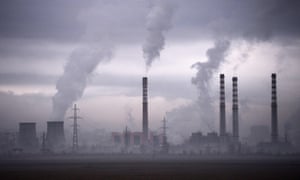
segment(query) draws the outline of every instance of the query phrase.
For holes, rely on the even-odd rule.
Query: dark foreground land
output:
[[[78,179],[82,180],[99,179],[131,179],[129,180],[140,179],[154,180],[159,179],[183,179],[187,180],[196,179],[300,179],[300,156],[252,156],[243,157],[239,156],[215,157],[183,156],[179,157],[169,156],[129,156],[96,155],[56,156],[28,156],[24,157],[0,158],[0,179],[40,179],[38,180],[49,179]]]

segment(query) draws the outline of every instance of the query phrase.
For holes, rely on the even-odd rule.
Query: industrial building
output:
[[[13,132],[0,132],[0,154],[12,152],[14,148],[15,149],[17,145],[17,133]]]
[[[65,141],[64,126],[64,122],[62,121],[48,121],[47,124],[46,145],[47,147],[53,151],[59,151],[64,149],[65,145]]]
[[[166,152],[168,151],[168,147],[166,133],[166,121],[164,118],[163,123],[163,133],[158,133],[153,131],[149,132],[148,121],[148,81],[147,77],[143,77],[142,80],[142,132],[136,131],[132,132],[126,127],[124,131],[125,132],[112,132],[112,140],[115,146],[116,146],[120,147],[122,152],[138,152],[147,153],[155,151],[162,151]]]
[[[242,153],[243,148],[249,148],[249,151],[243,152],[267,153],[290,153],[295,152],[292,145],[288,140],[287,133],[284,141],[279,138],[278,125],[277,87],[276,75],[274,72],[271,76],[271,100],[270,109],[271,121],[270,126],[254,126],[250,128],[249,144],[242,144],[239,135],[239,113],[238,90],[238,77],[232,77],[232,101],[231,106],[232,118],[230,123],[232,124],[232,132],[228,132],[226,126],[226,111],[225,80],[225,74],[220,74],[219,78],[220,82],[219,97],[219,132],[208,132],[206,135],[199,131],[191,132],[190,136],[183,144],[170,146],[167,141],[166,128],[166,119],[164,118],[163,123],[162,132],[149,131],[148,104],[148,77],[142,77],[142,108],[141,131],[132,131],[126,127],[123,132],[113,132],[109,135],[108,142],[100,144],[99,147],[103,153],[151,153],[156,152],[165,153],[179,153],[190,152],[198,154],[233,154]],[[39,150],[45,151],[45,149],[54,152],[61,152],[66,151],[66,144],[64,128],[64,121],[48,121],[46,135],[44,132],[40,148],[38,141],[36,129],[36,123],[32,122],[25,122],[19,123],[19,131],[17,137],[17,145],[25,152],[35,152]],[[77,120],[81,118],[77,114],[78,109],[75,103],[73,110],[75,114],[71,117],[74,121],[73,126],[73,137],[72,146],[73,152],[79,150],[77,127]],[[7,136],[1,135],[0,138],[5,140],[10,147],[13,147],[13,136]],[[1,146],[5,146],[2,142]]]
[[[39,147],[38,140],[36,130],[36,123],[32,122],[21,122],[23,123],[19,123],[18,143],[18,144],[23,151],[26,152],[33,152],[38,150],[38,145]]]
[[[210,132],[206,134],[208,135],[203,135],[202,132],[193,132],[188,140],[184,145],[188,148],[184,151],[197,153],[202,154],[214,154],[235,153],[239,153],[241,150],[241,144],[239,140],[239,127],[238,104],[238,78],[233,76],[232,81],[232,134],[226,132],[226,112],[225,89],[225,75],[220,73],[220,100],[219,123],[220,127],[219,131],[219,135],[215,132]]]
[[[163,135],[152,131],[149,133],[147,142],[144,142],[143,133],[143,132],[134,131],[132,132],[126,128],[124,132],[112,132],[112,140],[114,144],[115,148],[120,148],[118,149],[122,152],[135,153],[139,153],[143,151],[142,147],[151,148],[144,151],[145,152],[153,151],[153,148],[159,151],[159,148],[162,146],[163,142]]]
[[[262,153],[274,154],[285,153],[292,153],[296,151],[294,147],[292,145],[287,139],[286,137],[284,141],[283,141],[279,139],[278,126],[278,115],[277,96],[277,83],[276,74],[272,72],[271,77],[271,133],[270,140],[271,141],[267,142],[262,141],[258,143],[256,148],[257,152]]]

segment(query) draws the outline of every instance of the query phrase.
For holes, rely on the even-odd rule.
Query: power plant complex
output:
[[[238,89],[238,77],[232,77],[232,123],[232,133],[228,132],[226,125],[228,125],[226,115],[225,75],[220,73],[219,96],[219,133],[215,132],[209,132],[205,135],[201,132],[191,132],[189,137],[184,143],[177,145],[170,144],[167,140],[167,120],[163,117],[162,131],[152,131],[149,129],[148,104],[148,77],[142,77],[142,125],[141,131],[132,131],[126,127],[123,132],[112,132],[110,136],[110,140],[101,148],[94,147],[94,152],[109,153],[135,153],[139,154],[144,153],[180,154],[184,153],[205,154],[229,154],[252,153],[294,153],[293,147],[289,141],[284,141],[280,140],[278,130],[278,110],[277,101],[276,74],[271,74],[271,124],[270,122],[271,131],[269,140],[264,139],[260,139],[258,143],[254,146],[250,147],[241,142],[239,134],[239,112]],[[16,149],[22,152],[28,152],[35,153],[39,152],[50,153],[69,152],[65,135],[64,126],[64,121],[47,121],[47,132],[43,133],[43,137],[39,140],[36,129],[36,122],[21,122],[19,125],[19,131],[15,145]],[[74,119],[73,127],[72,152],[80,153],[81,149],[78,134],[78,127],[77,120],[81,118],[77,114],[78,108],[75,103],[73,110],[75,114],[69,118]],[[266,134],[269,128],[261,127],[254,127],[250,129],[255,135]]]

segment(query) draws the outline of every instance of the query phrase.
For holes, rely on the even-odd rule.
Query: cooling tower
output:
[[[225,78],[224,74],[220,74],[220,136],[223,137],[226,135],[226,119],[225,102],[225,85],[224,81],[225,82],[224,78]]]
[[[147,90],[148,92],[147,85],[147,77],[143,77],[142,81],[143,91],[143,113],[142,111],[143,115],[142,114],[143,118],[143,132],[144,142],[148,141],[148,95]]]
[[[239,130],[238,113],[238,79],[237,77],[233,77],[232,80],[233,85],[232,88],[232,115],[233,129],[233,137],[234,141],[239,141]]]
[[[62,121],[48,121],[47,124],[47,132],[46,139],[47,145],[50,149],[55,150],[59,150],[63,148],[64,146],[65,141],[64,130],[64,122]]]
[[[24,123],[19,123],[19,127],[18,142],[21,148],[25,151],[29,151],[36,150],[38,147],[38,141],[36,131],[36,123],[32,122],[22,122]]]
[[[278,140],[278,120],[277,103],[277,99],[276,82],[276,75],[274,72],[271,76],[272,89],[271,92],[271,127],[272,125],[271,132],[271,136],[272,142],[277,142]]]

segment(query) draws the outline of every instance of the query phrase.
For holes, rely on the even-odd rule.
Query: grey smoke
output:
[[[197,88],[199,92],[199,96],[197,102],[200,107],[200,115],[201,121],[205,121],[207,125],[210,130],[213,130],[214,114],[213,101],[210,95],[210,83],[215,72],[217,72],[221,64],[224,62],[229,50],[230,46],[230,42],[227,40],[219,40],[214,43],[214,47],[211,48],[207,50],[206,54],[208,58],[208,62],[198,62],[193,65],[192,64],[192,68],[196,68],[197,72],[196,76],[192,78],[192,82]]]
[[[196,68],[197,72],[196,76],[192,78],[192,83],[197,86],[197,87],[200,92],[200,96],[202,96],[202,93],[207,94],[209,89],[209,84],[212,77],[215,72],[219,69],[220,65],[224,62],[227,55],[228,50],[230,47],[230,42],[227,40],[216,40],[213,47],[207,50],[206,54],[208,58],[208,61],[204,62],[198,62],[192,65],[192,68]]]
[[[167,131],[168,142],[172,144],[180,144],[184,142],[191,134],[191,132],[195,132],[201,130],[202,130],[203,125],[199,120],[199,107],[194,103],[192,103],[187,105],[181,106],[170,111],[166,113],[167,125],[168,128]]]
[[[147,34],[145,42],[143,45],[143,49],[144,57],[146,61],[146,69],[148,70],[151,66],[152,63],[155,59],[160,57],[160,52],[164,47],[165,43],[165,39],[164,34],[169,30],[171,26],[171,22],[174,10],[174,5],[170,3],[172,2],[166,1],[155,1],[151,8],[149,13],[147,17],[146,27],[147,31]]]
[[[99,63],[110,59],[112,53],[110,48],[103,45],[102,47],[87,46],[85,47],[79,48],[73,51],[68,60],[64,68],[64,72],[57,82],[56,86],[57,92],[53,98],[53,105],[52,120],[58,120],[62,121],[68,108],[77,100],[82,96],[87,84],[87,80],[90,74],[92,73]]]
[[[126,126],[128,126],[129,130],[134,130],[136,127],[135,121],[134,117],[132,113],[133,111],[132,107],[129,106],[125,106],[126,120]]]
[[[197,72],[195,77],[192,78],[192,83],[197,87],[199,94],[197,101],[185,106],[180,107],[173,110],[167,113],[167,118],[169,121],[168,125],[170,128],[168,135],[169,141],[174,144],[178,144],[183,142],[190,134],[190,132],[201,131],[207,130],[208,131],[214,131],[214,121],[217,117],[214,116],[215,112],[214,113],[213,100],[210,94],[210,83],[215,72],[216,73],[221,65],[226,59],[226,57],[230,48],[230,42],[227,40],[216,40],[213,47],[208,49],[206,53],[208,60],[207,62],[198,62],[193,65],[192,64],[192,68],[196,68]]]

